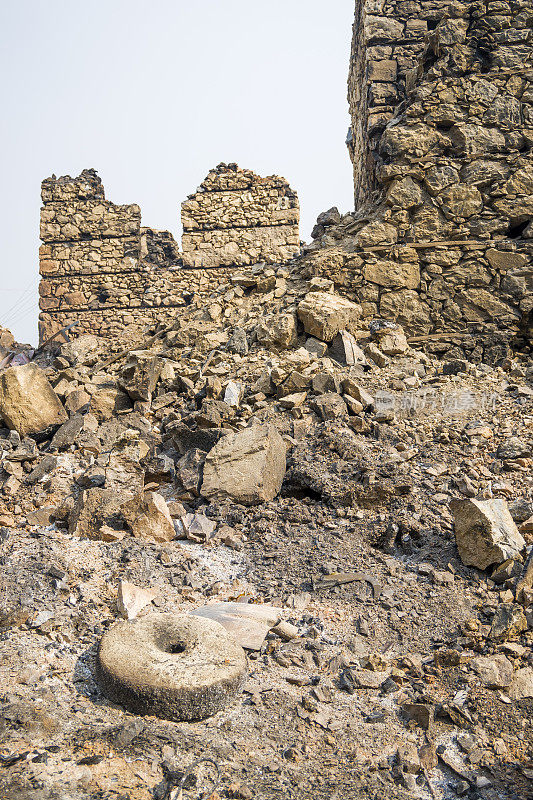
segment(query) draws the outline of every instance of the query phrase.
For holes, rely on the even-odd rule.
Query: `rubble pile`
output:
[[[533,780],[533,366],[531,361],[532,123],[531,9],[527,0],[461,2],[357,0],[349,88],[353,127],[348,142],[355,169],[356,211],[342,216],[335,207],[319,215],[311,243],[296,257],[298,201],[283,178],[261,178],[234,165],[219,165],[183,205],[183,255],[170,235],[141,227],[138,207],[108,203],[95,171],[43,182],[40,350],[16,346],[7,330],[0,327],[0,679],[0,795],[28,800],[122,800],[388,798],[526,800]]]
[[[196,762],[210,758],[219,768],[215,797],[314,797],[335,787],[347,795],[406,797],[415,792],[479,792],[482,797],[524,797],[532,771],[531,735],[533,603],[533,373],[527,356],[506,357],[497,367],[458,359],[433,361],[393,321],[362,319],[361,306],[336,293],[331,280],[264,266],[246,275],[233,272],[211,296],[194,301],[175,319],[153,326],[133,345],[85,335],[38,352],[28,365],[8,367],[0,374],[2,587],[0,617],[4,649],[2,667],[2,785],[9,796],[30,796],[167,797],[192,768],[183,797],[213,788]],[[133,621],[193,612],[222,626],[247,656],[247,677],[202,706],[191,688],[154,693],[126,676],[141,671],[150,686],[159,682],[155,668],[145,671],[140,641],[133,671],[122,650],[105,657],[113,676],[104,679],[96,648],[120,618]],[[215,713],[201,722],[188,722],[196,707]],[[157,663],[177,657],[157,643]]]

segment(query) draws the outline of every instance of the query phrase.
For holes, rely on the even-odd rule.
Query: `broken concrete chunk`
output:
[[[124,619],[130,620],[135,618],[141,610],[151,603],[158,593],[157,590],[145,589],[127,581],[120,581],[117,596],[117,607],[120,614]]]
[[[361,307],[344,298],[334,294],[323,292],[309,292],[298,306],[298,316],[304,326],[306,333],[325,342],[332,342],[335,336],[343,329],[349,330],[355,327],[361,315]]]
[[[20,366],[10,367],[0,374],[0,416],[5,422],[8,428],[15,430],[23,437],[41,432],[52,426],[58,426],[67,420],[68,416],[60,401],[43,371],[35,363],[30,363]]]
[[[281,436],[273,426],[255,425],[240,432],[228,435],[216,444],[208,454],[204,466],[201,495],[209,499],[229,499],[248,505],[272,500],[280,491],[286,468],[286,446]]]
[[[460,557],[464,564],[482,569],[518,556],[526,544],[511,516],[505,501],[501,499],[494,499],[485,501],[470,499],[455,499],[449,504],[454,515],[456,541]]]
[[[122,514],[133,535],[137,538],[155,542],[169,542],[176,536],[171,516],[165,500],[159,493],[149,491],[137,495],[123,505]]]

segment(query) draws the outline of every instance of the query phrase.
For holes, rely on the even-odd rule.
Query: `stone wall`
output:
[[[365,315],[399,319],[411,332],[422,333],[457,329],[478,321],[504,327],[522,322],[532,311],[533,201],[533,12],[530,0],[458,3],[367,0],[363,6],[357,0],[349,84],[353,129],[350,146],[354,161],[356,211],[335,224],[317,226],[317,241],[307,250],[336,249],[320,256],[316,266],[331,275],[334,262],[338,281],[351,291],[363,305]]]
[[[352,122],[347,142],[354,169],[355,206],[357,207],[368,198],[376,187],[375,168],[379,156],[377,152],[380,136],[386,125],[399,111],[415,81],[418,67],[422,59],[428,31],[433,29],[449,5],[447,0],[423,0],[419,2],[396,0],[356,0],[348,83],[348,102]]]
[[[193,267],[210,267],[240,265],[250,265],[256,263],[281,264],[286,262],[299,252],[299,207],[297,195],[283,178],[272,176],[262,178],[250,171],[239,168],[236,164],[221,164],[210,172],[197,191],[182,204],[182,220],[183,228],[182,247],[184,264]]]
[[[78,177],[47,178],[42,184],[40,268],[40,304],[39,329],[41,343],[62,328],[76,322],[76,333],[95,333],[108,337],[129,335],[134,338],[146,328],[170,319],[198,293],[210,293],[230,280],[230,268],[236,265],[252,265],[260,262],[283,264],[299,249],[298,226],[298,200],[285,181],[277,177],[261,178],[234,165],[221,165],[208,175],[197,193],[184,204],[183,217],[185,254],[181,254],[170,232],[141,227],[141,212],[137,205],[116,205],[106,200],[103,186],[95,170],[86,170]]]

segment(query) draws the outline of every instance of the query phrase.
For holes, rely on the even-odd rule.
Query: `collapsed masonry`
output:
[[[228,268],[265,264],[283,264],[299,251],[299,218],[298,199],[285,180],[276,176],[262,178],[233,164],[221,164],[209,174],[196,194],[183,204],[183,255],[170,233],[142,227],[140,207],[136,205],[118,205],[106,200],[102,183],[95,170],[85,170],[77,177],[47,178],[42,184],[40,271],[41,275],[39,331],[41,343],[68,324],[77,323],[75,333],[92,333],[111,338],[127,333],[132,336],[160,321],[165,321],[196,294],[205,293],[220,285],[228,276]]]
[[[461,2],[384,0],[357,0],[348,88],[352,124],[347,141],[353,163],[356,213],[341,220],[326,214],[314,232],[316,240],[308,251],[327,249],[322,255],[323,271],[363,306],[364,315],[398,320],[411,334],[460,329],[473,322],[505,328],[529,320],[533,306],[533,29],[533,13],[530,0]]]

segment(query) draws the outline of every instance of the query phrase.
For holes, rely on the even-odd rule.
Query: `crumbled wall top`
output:
[[[182,222],[184,231],[182,239],[184,265],[195,267],[210,267],[252,264],[262,262],[273,264],[286,262],[297,253],[299,246],[299,205],[297,196],[285,179],[277,176],[260,177],[251,171],[239,168],[236,164],[226,164],[222,163],[208,174],[197,191],[182,204]]]

